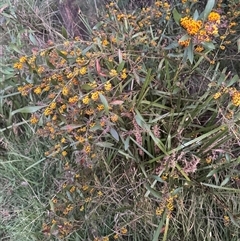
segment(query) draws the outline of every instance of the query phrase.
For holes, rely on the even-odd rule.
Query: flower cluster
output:
[[[180,23],[182,27],[186,30],[189,35],[196,35],[199,31],[202,28],[203,24],[201,20],[194,20],[193,18],[189,17],[183,17],[185,18],[181,18]]]
[[[186,31],[188,35],[188,39],[184,39],[180,38],[178,42],[180,46],[187,47],[188,47],[191,41],[192,41],[195,47],[195,51],[197,52],[201,52],[205,49],[204,48],[201,44],[212,41],[214,38],[218,37],[219,29],[219,28],[224,27],[226,28],[225,24],[221,24],[221,18],[218,12],[211,12],[210,13],[206,22],[204,22],[201,20],[196,20],[191,17],[187,16],[180,19],[180,24]]]

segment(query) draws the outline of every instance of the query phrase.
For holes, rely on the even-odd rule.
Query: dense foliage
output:
[[[0,5],[0,15],[4,23],[1,72],[0,111],[1,156],[0,165],[2,191],[0,195],[2,208],[1,212],[3,229],[0,230],[3,240],[92,240],[96,241],[121,240],[239,240],[239,189],[240,117],[239,113],[240,99],[239,71],[240,31],[238,23],[240,14],[238,1],[186,1],[155,1],[150,5],[127,9],[128,1],[110,2],[104,7],[92,26],[82,14],[78,14],[88,32],[88,39],[78,36],[70,36],[66,29],[57,22],[58,15],[54,13],[55,3],[49,3],[48,8],[41,8],[41,2],[19,1],[16,6],[10,5],[10,1]],[[37,15],[30,19],[33,13]],[[229,55],[229,61],[224,58]],[[18,8],[22,9],[21,15]]]

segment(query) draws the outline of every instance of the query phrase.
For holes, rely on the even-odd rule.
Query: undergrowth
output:
[[[71,37],[59,22],[55,3],[51,2],[40,9],[42,2],[17,2],[23,11],[7,2],[0,6],[4,27],[1,70],[0,114],[1,152],[1,224],[0,233],[2,240],[92,240],[96,241],[119,240],[200,240],[239,240],[239,152],[239,117],[240,96],[238,56],[239,48],[239,5],[237,1],[222,2],[209,0],[206,4],[196,1],[174,1],[170,3],[155,0],[151,6],[127,9],[124,1],[108,3],[93,26],[84,21],[89,35],[86,41],[79,36]],[[231,64],[226,64],[225,57],[230,52]]]

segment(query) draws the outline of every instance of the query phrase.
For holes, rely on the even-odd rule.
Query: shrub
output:
[[[188,235],[185,230],[191,229],[188,222],[182,227],[176,220],[185,220],[186,212],[182,209],[194,210],[198,205],[196,191],[203,195],[202,200],[208,200],[215,209],[214,215],[220,217],[222,221],[218,229],[213,232],[218,235],[230,216],[232,223],[237,225],[232,213],[237,211],[229,206],[221,191],[227,190],[236,193],[234,186],[238,177],[235,169],[239,160],[239,121],[238,112],[240,101],[238,86],[239,76],[229,74],[219,70],[219,62],[228,40],[236,27],[234,20],[239,16],[239,12],[228,18],[222,14],[223,6],[220,1],[217,6],[214,1],[208,1],[202,12],[198,12],[196,1],[184,1],[174,4],[156,1],[152,7],[148,7],[129,12],[120,9],[116,3],[109,3],[106,7],[107,12],[93,29],[91,41],[85,41],[78,37],[70,40],[63,28],[64,42],[49,41],[47,46],[32,54],[20,56],[14,65],[22,83],[17,87],[23,99],[30,104],[14,112],[31,114],[29,121],[39,140],[46,140],[45,158],[40,161],[54,162],[62,174],[59,180],[56,195],[51,199],[48,214],[42,228],[44,235],[49,237],[103,240],[115,239],[130,240],[134,239],[148,240],[151,236],[156,241],[161,234],[164,240],[175,237],[180,229],[186,240],[201,240],[201,231],[193,231]],[[199,223],[200,230],[205,225],[214,226],[208,220]],[[202,215],[201,211],[196,211],[199,216],[195,219],[201,220]],[[235,235],[236,231],[233,224],[231,232]],[[219,192],[215,193],[213,188],[218,188]],[[208,212],[207,204],[202,204]],[[215,199],[217,203],[212,203],[211,198]]]

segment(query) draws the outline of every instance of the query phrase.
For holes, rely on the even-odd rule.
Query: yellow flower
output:
[[[237,107],[240,106],[240,91],[235,91],[232,95],[232,101],[233,105]]]
[[[207,157],[205,161],[206,161],[207,164],[210,164],[212,161],[212,157],[210,156],[208,157]]]
[[[94,81],[88,84],[88,85],[92,87],[92,88],[96,88],[97,86],[97,85],[96,81]]]
[[[194,20],[193,18],[189,17],[185,17],[180,19],[180,23],[183,28],[186,29],[186,30],[189,35],[194,35],[198,33],[202,26],[202,21],[200,20]]]
[[[18,62],[14,64],[13,67],[20,70],[23,68],[23,63]]]
[[[116,43],[117,41],[117,39],[113,36],[111,36],[111,39],[110,39],[112,43]]]
[[[95,92],[93,92],[91,96],[91,98],[93,101],[97,101],[99,97],[99,92],[97,91]]]
[[[80,174],[76,174],[75,177],[75,178],[79,178],[80,176]]]
[[[47,91],[46,92],[50,90],[50,86],[48,84],[43,90],[43,91]]]
[[[110,118],[112,122],[117,122],[118,118],[119,117],[115,114],[110,117]]]
[[[94,127],[96,124],[93,122],[92,122],[89,124],[90,128]],[[88,138],[88,139],[92,139],[92,138],[91,134]],[[94,110],[93,111],[94,113]]]
[[[43,66],[40,66],[37,71],[39,74],[43,73],[45,69]]]
[[[69,88],[66,86],[64,86],[62,90],[62,94],[65,96],[67,96],[69,93]]]
[[[213,97],[215,99],[217,99],[222,95],[221,92],[218,92],[214,94]]]
[[[62,137],[61,139],[61,143],[66,143],[66,138]]]
[[[52,114],[53,113],[51,109],[48,107],[44,110],[44,115],[47,116]]]
[[[84,145],[84,152],[86,153],[90,153],[91,149],[91,146],[90,145],[86,145],[85,147]]]
[[[76,95],[74,96],[69,98],[68,102],[71,104],[75,104],[78,100],[78,96]]]
[[[161,216],[164,210],[163,208],[157,207],[155,214],[156,212],[156,216]]]
[[[109,241],[109,237],[105,236],[107,237],[103,237],[102,240],[103,241]]]
[[[122,228],[121,228],[120,232],[121,230],[121,234],[127,234],[128,230],[124,227]]]
[[[104,39],[102,42],[103,47],[104,46],[107,46],[109,43],[107,39]]]
[[[111,81],[107,81],[104,85],[104,89],[107,91],[110,91],[112,87],[111,83],[109,82]]]
[[[121,79],[125,80],[127,78],[126,69],[123,69],[121,76]]]
[[[115,240],[119,238],[119,235],[117,234],[116,233],[113,237]]]
[[[81,75],[85,75],[87,72],[87,68],[86,67],[82,67],[81,69],[80,67],[79,74]]]
[[[198,52],[202,52],[204,49],[205,48],[199,45],[197,47],[196,45],[195,51]]]
[[[220,49],[223,50],[225,49],[225,46],[224,45],[220,45]]]
[[[169,197],[167,200],[167,205],[166,206],[168,210],[168,211],[172,212],[174,208],[173,203],[173,197]]]
[[[33,124],[34,124],[38,123],[38,119],[34,114],[30,119],[30,123]]]
[[[99,190],[97,194],[99,197],[103,196],[103,193],[100,191]]]
[[[67,75],[68,80],[69,79],[73,78],[74,74],[71,72],[70,71]]]
[[[67,107],[66,104],[62,104],[64,105],[60,106],[59,111],[61,114],[62,114]]]
[[[79,141],[79,143],[83,143],[85,140],[86,139],[82,136],[77,136],[75,137],[76,139],[77,140]]]
[[[94,110],[92,109],[88,109],[85,111],[85,115],[86,114],[90,116],[94,114]]]
[[[57,120],[57,115],[55,115],[57,114],[53,115],[52,119],[53,121]]]
[[[215,64],[215,60],[210,60],[210,64],[214,65]]]
[[[116,70],[112,69],[109,73],[110,76],[112,77],[116,77],[118,74]]]
[[[162,6],[162,1],[156,1],[155,4],[155,6],[160,7]]]
[[[88,96],[85,96],[82,100],[83,103],[87,105],[88,103],[89,105],[90,100]]]
[[[51,108],[52,110],[56,108],[56,102],[52,102],[49,106],[50,110]]]
[[[85,191],[89,189],[89,186],[88,185],[84,185],[82,188],[84,192]]]
[[[91,202],[92,198],[91,197],[87,197],[86,199],[85,197],[85,203],[87,203]]]
[[[76,64],[77,63],[81,65],[85,63],[86,61],[84,57],[80,58],[79,56],[76,60]]]
[[[70,190],[68,190],[72,193],[75,192],[76,188],[75,186],[72,186]]]
[[[100,111],[104,109],[104,105],[100,104],[97,106],[97,110]]]
[[[220,23],[220,18],[221,18],[219,14],[216,12],[210,12],[209,16],[208,17],[208,21],[219,23]]]
[[[40,86],[39,86],[35,88],[33,92],[38,95],[41,94],[42,90]]]
[[[190,40],[190,38],[182,41],[180,39],[178,42],[180,46],[187,47],[189,46],[191,38]]]
[[[226,117],[227,119],[231,119],[233,117],[234,113],[234,112],[230,110],[231,111],[227,112]]]
[[[82,212],[84,210],[84,206],[81,206],[79,210]]]
[[[229,216],[226,216],[225,214],[224,219],[224,225],[227,226],[229,225],[230,221],[230,220]]]
[[[54,224],[56,224],[56,220],[54,218],[51,223]]]
[[[63,151],[62,153],[62,157],[63,155],[64,157],[67,155],[67,151]]]
[[[27,57],[26,56],[22,56],[21,58],[20,56],[19,62],[21,63],[25,63],[27,61]]]

